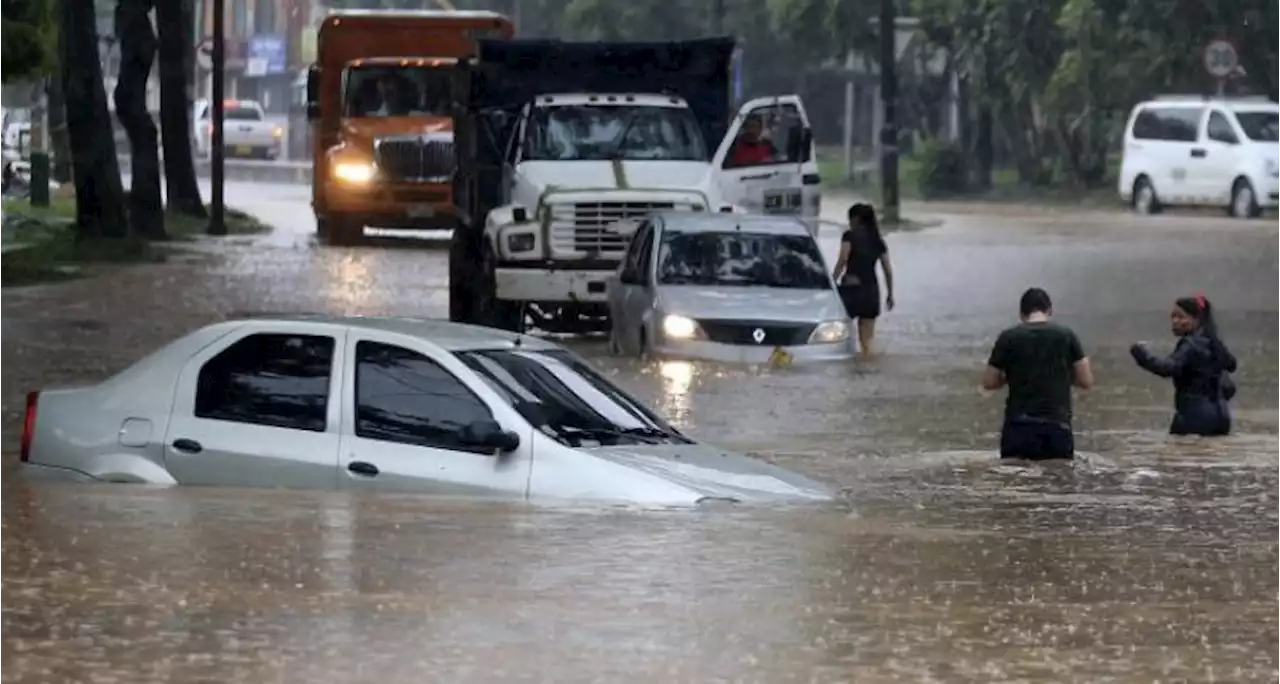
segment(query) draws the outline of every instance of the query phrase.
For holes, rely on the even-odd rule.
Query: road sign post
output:
[[[1203,61],[1205,68],[1209,75],[1216,79],[1218,97],[1222,97],[1225,92],[1226,80],[1237,71],[1239,63],[1238,54],[1233,44],[1226,40],[1218,39],[1210,42],[1205,48],[1203,56]]]

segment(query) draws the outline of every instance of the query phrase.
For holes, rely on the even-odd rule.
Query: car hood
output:
[[[809,290],[782,288],[731,286],[658,286],[657,306],[663,313],[683,315],[692,318],[725,320],[738,319],[761,321],[808,321],[843,320],[846,316],[842,303],[833,289]]]
[[[708,163],[700,161],[640,161],[630,160],[617,162],[607,161],[528,161],[519,165],[519,172],[528,182],[544,190],[552,186],[571,188],[592,188],[644,190],[648,189],[691,190],[702,187],[707,180],[710,167]]]
[[[731,499],[742,502],[817,502],[834,500],[834,494],[831,489],[811,479],[757,459],[701,444],[664,444],[597,447],[582,450],[609,462],[650,475],[695,492],[701,496],[716,499]]]

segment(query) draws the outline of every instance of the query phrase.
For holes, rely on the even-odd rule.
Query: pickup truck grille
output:
[[[627,247],[629,238],[609,229],[610,224],[627,219],[639,219],[655,211],[689,207],[673,202],[602,202],[550,203],[551,214],[550,239],[552,251],[556,253],[579,252],[606,258],[621,258]]]
[[[704,320],[699,320],[699,325],[706,334],[709,341],[728,344],[756,346],[789,346],[806,344],[816,325],[815,323],[730,320]],[[755,333],[758,329],[764,335],[757,342]]]
[[[450,141],[436,140],[423,141],[415,138],[384,138],[379,140],[375,146],[374,161],[383,174],[392,180],[444,182],[450,180],[455,168],[454,144]]]

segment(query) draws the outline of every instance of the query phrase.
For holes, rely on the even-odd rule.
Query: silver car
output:
[[[610,347],[616,353],[759,363],[849,359],[853,353],[849,321],[814,237],[802,220],[783,216],[747,216],[735,214],[658,213],[637,226],[624,260],[607,285],[611,322]]]
[[[818,501],[832,499],[832,492],[819,483],[761,461],[700,444],[681,434],[574,354],[546,340],[492,329],[431,320],[300,316],[229,321],[205,327],[175,341],[97,386],[29,394],[21,448],[26,475],[66,480],[196,485],[331,488],[350,490],[403,490],[437,494],[564,500],[597,500],[683,506],[706,500],[763,501]]]

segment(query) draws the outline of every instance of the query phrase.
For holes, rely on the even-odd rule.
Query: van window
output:
[[[1210,140],[1228,144],[1237,144],[1239,141],[1234,131],[1229,122],[1222,113],[1216,111],[1211,113],[1207,125],[1207,135]]]
[[[1280,113],[1275,112],[1255,111],[1246,112],[1236,111],[1235,114],[1238,122],[1246,135],[1253,141],[1274,143],[1280,140],[1278,133],[1280,118]]]
[[[1202,107],[1145,107],[1139,113],[1134,122],[1132,134],[1135,139],[1187,142],[1195,142],[1198,137],[1198,130],[1203,111]]]

